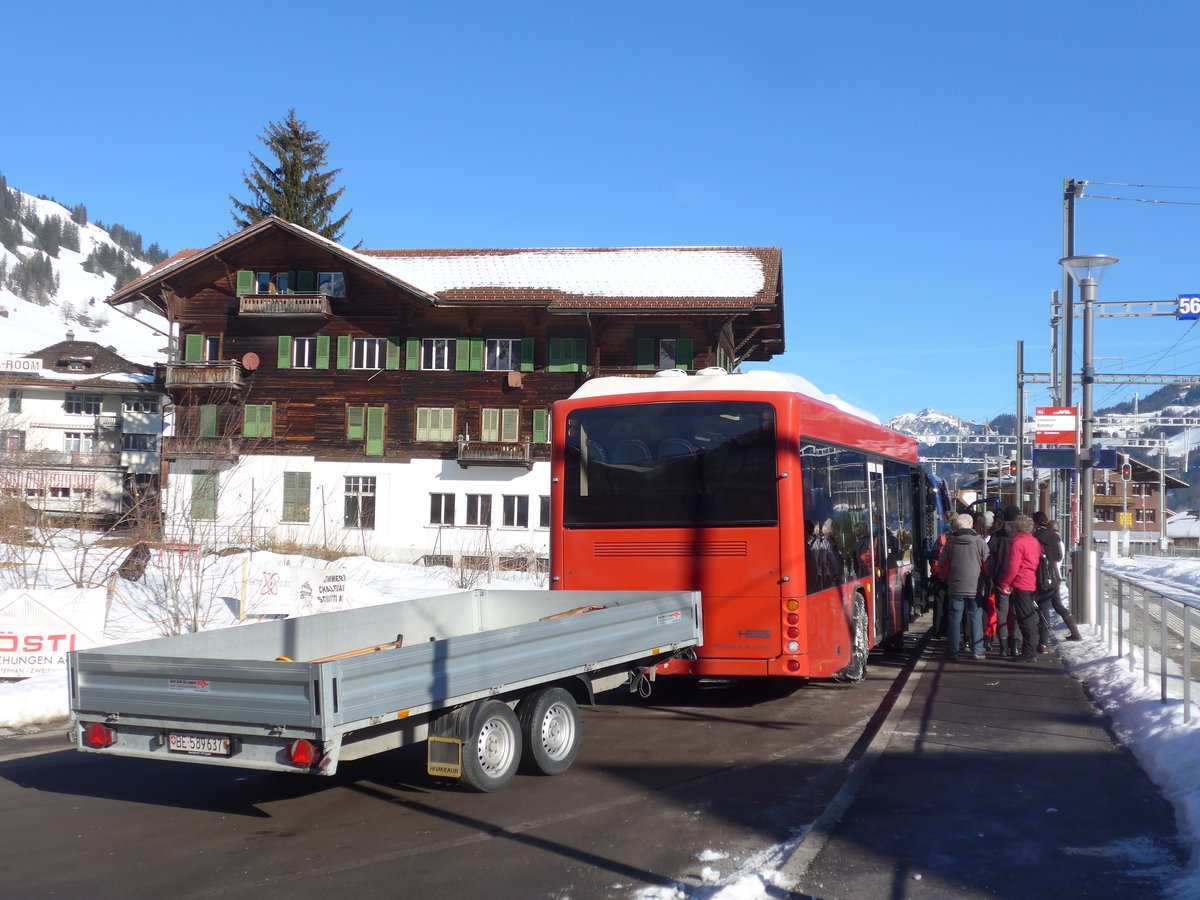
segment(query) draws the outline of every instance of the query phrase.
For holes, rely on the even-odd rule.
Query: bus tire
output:
[[[861,593],[855,593],[852,605],[850,662],[834,676],[835,680],[844,683],[860,683],[866,679],[870,647],[869,628],[865,600]]]
[[[520,723],[523,741],[522,766],[523,771],[545,775],[563,774],[573,763],[579,751],[581,740],[581,717],[575,698],[563,687],[550,687],[530,693],[517,706],[517,717]]]
[[[480,792],[492,792],[504,787],[515,777],[522,755],[521,725],[513,711],[506,703],[491,699],[473,702],[470,712],[465,718],[466,725],[463,735],[461,781],[470,789]]]

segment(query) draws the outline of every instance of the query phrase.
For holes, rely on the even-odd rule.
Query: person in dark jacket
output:
[[[988,552],[987,543],[974,531],[972,515],[962,514],[954,519],[954,529],[948,537],[943,553],[948,554],[947,591],[947,659],[956,658],[959,650],[962,618],[965,610],[968,618],[970,634],[970,650],[975,660],[985,659],[982,613],[987,583],[985,568]]]
[[[1014,626],[1013,618],[1010,614],[1011,599],[1010,594],[1002,592],[998,589],[1000,577],[1006,569],[1012,540],[1015,536],[1015,522],[1021,511],[1018,507],[1010,506],[1003,510],[1003,524],[998,523],[988,542],[990,551],[988,562],[988,569],[995,598],[997,619],[997,638],[1001,657],[1016,657],[1019,648],[1018,631]]]
[[[1014,524],[1016,533],[1011,542],[1006,563],[997,586],[997,598],[1011,595],[1012,609],[1023,638],[1023,651],[1014,657],[1015,662],[1035,662],[1038,658],[1034,650],[1037,637],[1037,588],[1036,571],[1041,555],[1041,545],[1033,536],[1034,524],[1031,517],[1021,514],[1016,517]]]
[[[1056,578],[1054,586],[1044,591],[1039,588],[1037,602],[1040,614],[1038,653],[1048,652],[1049,632],[1049,625],[1046,613],[1048,608],[1052,606],[1069,629],[1070,634],[1068,640],[1075,641],[1083,640],[1073,619],[1063,603],[1060,594],[1060,579]],[[1041,545],[1043,553],[1050,562],[1056,575],[1059,571],[1059,565],[1063,557],[1062,542],[1057,533],[1051,526],[1047,513],[1039,511],[1032,516],[1035,527],[1033,534]]]

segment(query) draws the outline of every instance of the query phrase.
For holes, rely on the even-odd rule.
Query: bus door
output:
[[[874,597],[873,602],[874,642],[891,633],[891,611],[888,556],[891,551],[888,541],[883,468],[882,463],[868,461],[866,465],[868,480],[868,525],[872,558],[871,573]]]

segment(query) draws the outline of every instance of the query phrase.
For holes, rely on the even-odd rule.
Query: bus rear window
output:
[[[682,401],[579,410],[571,414],[567,424],[567,443],[564,449],[564,481],[563,526],[569,528],[665,527],[774,525],[778,522],[775,453],[775,418],[772,406],[759,402]]]

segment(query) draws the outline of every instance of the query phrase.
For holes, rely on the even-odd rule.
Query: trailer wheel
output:
[[[581,744],[581,719],[577,703],[568,691],[560,687],[550,687],[530,694],[518,704],[517,711],[524,741],[522,769],[546,775],[562,774],[573,764]]]
[[[865,600],[861,593],[856,593],[852,605],[852,612],[850,625],[852,642],[850,660],[846,666],[834,676],[835,680],[845,683],[859,683],[866,679],[870,647],[870,643]]]
[[[497,699],[475,702],[466,720],[463,751],[461,780],[471,789],[481,792],[492,792],[505,787],[515,776],[522,754],[522,745],[520,723],[510,707]]]

